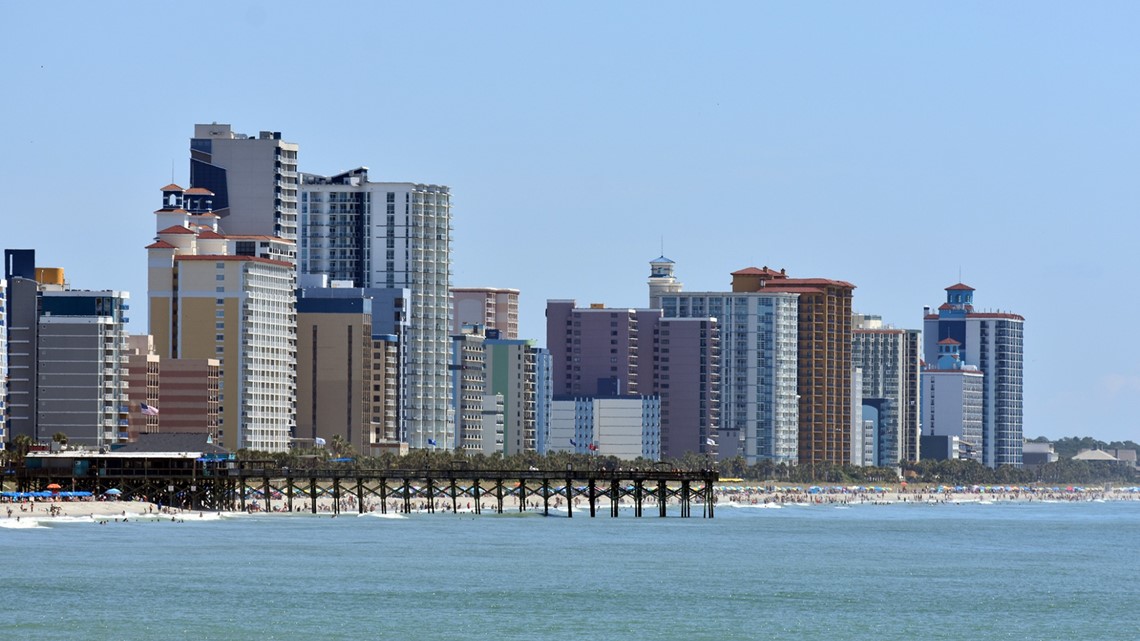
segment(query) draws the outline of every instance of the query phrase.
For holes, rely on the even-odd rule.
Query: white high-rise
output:
[[[325,275],[334,281],[351,281],[355,287],[411,289],[402,409],[406,427],[406,441],[411,447],[454,446],[455,436],[450,404],[451,254],[451,219],[449,187],[405,182],[369,182],[367,168],[362,167],[333,176],[301,175],[300,266],[301,274]]]
[[[725,459],[741,454],[750,465],[762,459],[794,464],[798,459],[799,414],[798,375],[798,331],[799,295],[794,293],[722,292],[683,292],[673,273],[674,262],[662,257],[651,262],[650,293],[651,304],[660,305],[665,318],[717,318],[720,330],[720,415],[718,455]]]

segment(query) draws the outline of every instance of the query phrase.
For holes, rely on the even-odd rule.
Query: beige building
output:
[[[338,435],[361,452],[368,452],[373,440],[373,423],[380,424],[380,418],[373,413],[384,406],[372,402],[373,351],[371,298],[302,298],[297,304],[298,334],[298,357],[297,441],[302,444],[313,444],[318,438],[328,442]]]
[[[160,430],[158,414],[144,411],[145,407],[157,408],[159,406],[160,358],[153,350],[153,341],[151,335],[133,335],[128,337],[127,379],[128,383],[127,395],[130,409],[128,431],[128,440],[132,442],[137,440],[140,433],[155,433]]]
[[[498,288],[451,288],[453,309],[452,334],[457,336],[465,325],[482,325],[488,329],[498,330],[502,339],[518,339],[519,290]]]
[[[148,246],[149,324],[156,352],[165,359],[215,359],[219,362],[218,423],[218,442],[228,449],[287,450],[295,425],[296,364],[295,267],[287,258],[295,255],[294,242],[270,236],[225,236],[218,233],[216,219],[201,209],[206,201],[190,198],[177,184],[164,187],[164,208],[159,210],[157,242]]]

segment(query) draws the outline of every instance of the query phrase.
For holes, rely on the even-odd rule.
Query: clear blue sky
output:
[[[65,267],[73,287],[130,290],[134,301],[132,329],[145,332],[145,254],[163,184],[188,181],[188,141],[196,122],[228,122],[240,133],[274,130],[300,145],[301,170],[326,174],[366,164],[373,179],[444,183],[454,190],[454,285],[513,287],[522,291],[522,333],[545,344],[544,304],[550,298],[645,307],[649,261],[665,250],[688,290],[726,290],[733,270],[766,264],[799,276],[843,279],[857,284],[855,308],[902,327],[920,327],[922,306],[943,303],[945,287],[961,279],[976,288],[977,307],[1018,312],[1027,318],[1025,434],[1139,440],[1140,366],[1130,330],[1140,303],[1130,285],[1137,274],[1137,207],[1140,169],[1140,4],[1130,2],[780,3],[266,3],[9,3],[0,22],[0,59],[3,64],[0,246],[37,248],[40,264]]]

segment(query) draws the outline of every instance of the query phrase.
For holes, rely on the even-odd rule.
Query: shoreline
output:
[[[969,488],[924,487],[758,486],[718,484],[716,491],[717,508],[744,507],[831,506],[921,504],[928,505],[1064,503],[1140,501],[1140,488],[1097,489],[1060,487],[1038,488],[973,486]],[[294,512],[287,512],[285,499],[275,499],[267,511],[258,500],[247,501],[247,510],[218,511],[171,508],[139,500],[49,500],[13,502],[0,502],[0,526],[8,527],[21,522],[37,523],[45,520],[87,518],[100,522],[134,519],[216,519],[224,515],[313,515],[309,499],[303,497],[294,500]],[[318,498],[316,516],[354,516],[360,514],[395,517],[405,515],[397,506],[403,501],[392,501],[386,514],[382,512],[378,501],[365,501],[365,510],[360,512],[353,497],[342,499],[338,506],[333,498]],[[520,512],[518,499],[513,496],[503,496],[503,514]],[[458,501],[456,513],[475,515],[474,506],[469,496]],[[551,514],[566,513],[565,497],[559,495],[550,501]],[[412,514],[430,514],[427,499],[413,499]],[[451,500],[436,498],[434,513],[451,514]],[[544,503],[536,497],[529,497],[525,513],[542,512]],[[581,496],[574,500],[574,512],[588,511],[590,503]],[[482,511],[489,515],[496,515],[496,502],[482,499]],[[596,502],[598,512],[610,510],[609,499],[601,495]],[[656,502],[648,498],[642,503],[646,511],[656,510]],[[618,504],[623,508],[635,507],[632,498],[624,497]],[[694,516],[699,517],[701,503],[693,501]],[[674,498],[669,501],[670,507],[680,503]]]

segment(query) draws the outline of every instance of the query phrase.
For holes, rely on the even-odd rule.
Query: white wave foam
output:
[[[0,528],[13,529],[50,529],[45,526],[40,524],[40,520],[36,518],[24,518],[18,519],[12,518],[10,519],[0,519]]]
[[[407,519],[408,517],[402,514],[392,513],[369,512],[357,515],[360,517],[368,517],[382,519]]]

